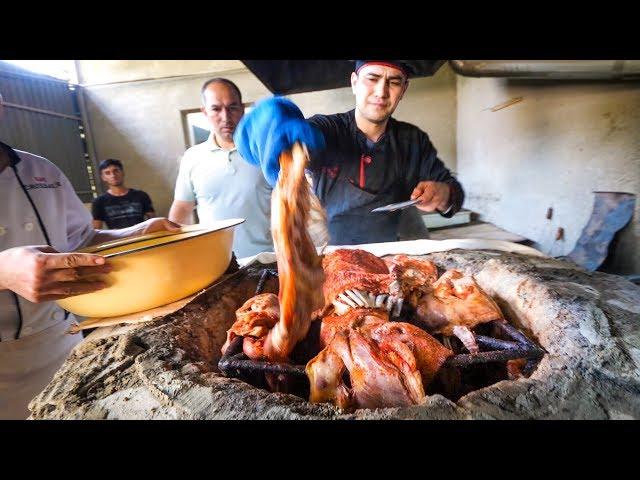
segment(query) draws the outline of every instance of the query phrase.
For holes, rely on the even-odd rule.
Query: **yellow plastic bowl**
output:
[[[219,278],[227,268],[231,259],[234,228],[245,219],[229,219],[206,225],[191,225],[182,228],[180,232],[158,232],[138,237],[114,241],[78,250],[84,253],[95,253],[104,256],[114,268],[109,274],[98,275],[94,278],[105,282],[109,286],[96,292],[66,298],[56,302],[63,308],[75,314],[87,317],[113,317],[142,311],[168,304],[194,294]]]

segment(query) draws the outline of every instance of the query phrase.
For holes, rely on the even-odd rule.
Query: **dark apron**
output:
[[[338,179],[329,192],[323,202],[326,207],[331,245],[348,245],[396,241],[400,216],[400,212],[371,213],[372,209],[389,204],[394,202],[397,197],[393,189],[385,192],[373,194],[359,188],[343,177]]]

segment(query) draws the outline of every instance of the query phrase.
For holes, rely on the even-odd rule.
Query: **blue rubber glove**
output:
[[[282,97],[271,97],[257,103],[253,109],[241,119],[234,134],[234,142],[241,156],[250,163],[260,167],[267,182],[274,188],[280,168],[279,157],[283,151],[291,149],[294,143],[299,142],[305,145],[309,151],[323,149],[325,144],[323,134],[316,128],[307,122],[299,108],[291,101]]]

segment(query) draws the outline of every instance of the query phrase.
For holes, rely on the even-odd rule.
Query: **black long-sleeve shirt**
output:
[[[326,142],[326,148],[312,156],[310,164],[315,193],[324,204],[339,179],[346,179],[354,186],[372,194],[393,190],[393,199],[390,203],[408,200],[413,190],[420,181],[428,180],[446,183],[450,186],[452,207],[443,216],[450,217],[460,210],[464,199],[464,192],[460,184],[437,156],[437,152],[426,133],[414,125],[390,118],[385,133],[377,142],[373,143],[357,128],[354,109],[348,112],[330,115],[314,115],[308,121],[322,131]]]

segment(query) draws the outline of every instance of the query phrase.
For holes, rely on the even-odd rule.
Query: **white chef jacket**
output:
[[[53,248],[61,252],[69,252],[89,243],[95,233],[90,213],[84,206],[66,177],[56,166],[44,158],[25,152],[14,150],[9,152],[16,172],[9,165],[0,174],[0,251],[20,246],[48,244],[39,222],[35,210],[21,187],[16,174],[20,177],[40,216]],[[83,339],[81,334],[67,335],[66,331],[76,319],[53,302],[35,304],[7,290],[0,290],[0,419],[13,418],[24,418],[28,416],[27,403],[45,387],[66,358],[73,346]],[[19,304],[22,321],[21,329],[16,298]]]

